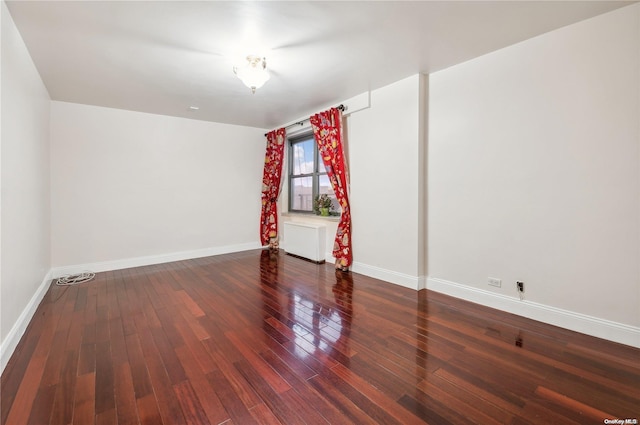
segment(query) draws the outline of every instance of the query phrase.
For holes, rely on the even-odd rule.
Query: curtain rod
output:
[[[287,129],[298,125],[301,126],[306,122],[310,120],[310,118],[309,118],[302,120],[286,126],[283,128]],[[342,103],[335,108],[344,112],[347,109]],[[264,133],[265,138],[268,134],[269,133]]]

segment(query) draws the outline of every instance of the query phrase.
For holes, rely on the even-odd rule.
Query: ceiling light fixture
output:
[[[256,89],[261,88],[270,77],[269,73],[266,68],[266,58],[254,55],[250,55],[246,57],[247,63],[242,66],[237,66],[233,68],[234,72],[243,83],[252,90],[252,93],[255,94]]]

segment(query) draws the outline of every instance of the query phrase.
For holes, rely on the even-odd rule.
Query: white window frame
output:
[[[309,214],[315,214],[313,207],[313,203],[319,193],[319,184],[320,176],[326,176],[327,174],[320,157],[318,147],[315,141],[312,131],[305,131],[291,136],[287,138],[288,144],[288,169],[287,173],[288,191],[288,211],[292,213]],[[309,173],[293,174],[294,170],[294,144],[312,140],[314,143],[314,159],[313,172]],[[304,178],[312,177],[312,187],[311,202],[312,206],[310,210],[293,209],[293,200],[294,192],[292,183],[295,178]]]

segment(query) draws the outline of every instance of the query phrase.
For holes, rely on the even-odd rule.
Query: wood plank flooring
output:
[[[279,253],[252,251],[97,274],[95,281],[71,287],[51,286],[4,372],[1,384],[1,423],[9,425],[34,424],[237,424],[598,424],[606,423],[605,419],[640,419],[640,350],[560,329],[424,290],[417,292],[353,273],[335,272],[331,265],[317,265]]]

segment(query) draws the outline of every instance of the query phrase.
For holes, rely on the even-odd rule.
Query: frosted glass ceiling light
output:
[[[250,55],[246,57],[247,63],[242,66],[237,66],[233,68],[234,72],[243,83],[252,90],[254,95],[256,90],[261,87],[269,80],[270,76],[266,68],[266,58]]]

